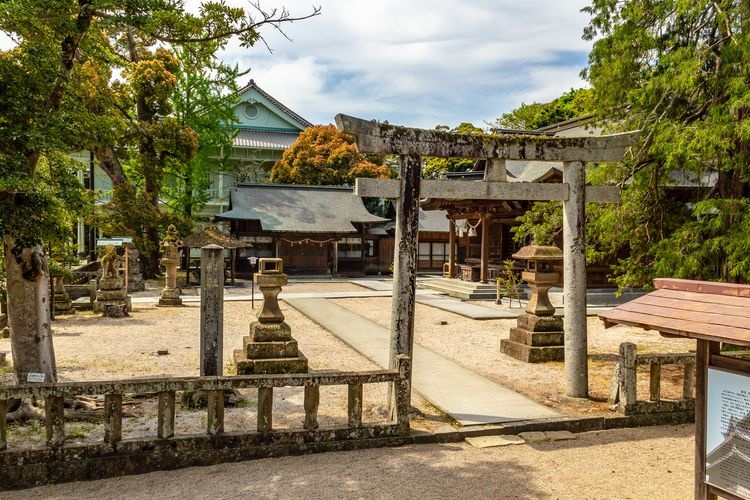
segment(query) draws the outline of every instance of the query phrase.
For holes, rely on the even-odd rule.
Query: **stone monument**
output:
[[[181,290],[177,286],[177,267],[179,263],[178,249],[182,244],[178,237],[177,230],[174,225],[170,225],[167,230],[167,234],[163,239],[161,244],[164,253],[164,257],[161,262],[165,269],[165,288],[162,290],[158,305],[168,307],[179,306],[183,305],[180,295]]]
[[[105,249],[100,260],[101,274],[94,304],[94,312],[101,312],[106,317],[110,317],[117,318],[127,316],[131,306],[129,297],[125,288],[124,279],[120,272],[120,266],[123,259],[117,254],[117,250],[113,245],[109,245]]]
[[[131,293],[145,290],[145,281],[143,277],[139,260],[139,253],[137,249],[128,247],[126,249],[128,256],[128,272],[127,289],[128,293]]]
[[[524,313],[517,318],[517,326],[510,329],[510,339],[501,339],[501,351],[505,354],[525,362],[533,363],[564,360],[564,345],[563,318],[555,315],[555,309],[549,299],[548,292],[551,287],[559,283],[560,275],[552,267],[553,263],[562,261],[562,251],[554,246],[544,246],[532,244],[521,248],[513,257],[517,259],[526,261],[526,269],[522,274],[522,279],[529,284],[532,294]]]
[[[234,356],[238,375],[284,373],[304,373],[308,371],[307,359],[298,349],[297,341],[292,338],[290,326],[284,322],[284,316],[279,307],[278,296],[283,286],[287,284],[287,275],[283,273],[283,261],[277,258],[260,258],[259,263],[259,272],[254,275],[254,280],[264,297],[263,306],[258,315],[258,320],[250,324],[250,335],[243,338],[243,349],[235,351]]]
[[[62,275],[52,277],[54,280],[54,293],[53,302],[55,314],[68,315],[76,312],[72,305],[72,301],[64,286],[64,279]]]

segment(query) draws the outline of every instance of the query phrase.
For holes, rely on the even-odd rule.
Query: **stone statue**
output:
[[[104,316],[117,318],[127,316],[131,306],[129,297],[125,288],[124,278],[120,275],[120,266],[123,258],[118,255],[116,249],[113,245],[109,245],[105,249],[100,260],[101,276],[98,282],[98,289],[96,293],[96,299],[93,305],[94,312],[103,312]]]
[[[102,272],[101,277],[104,279],[111,278],[115,279],[120,277],[119,270],[122,259],[117,253],[116,248],[112,245],[107,245],[100,260],[101,270]]]

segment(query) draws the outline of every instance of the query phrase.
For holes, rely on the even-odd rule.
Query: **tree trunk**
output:
[[[192,218],[194,201],[193,198],[193,189],[192,174],[189,170],[185,178],[185,192],[184,215],[188,218]],[[192,164],[188,162],[187,168],[188,170],[192,169]]]
[[[49,275],[43,245],[22,247],[10,236],[4,235],[4,248],[8,305],[8,318],[11,335],[11,345],[16,383],[25,383],[29,373],[44,373],[44,382],[56,382],[56,366],[49,312]]]
[[[148,254],[143,256],[143,260],[146,268],[141,270],[144,274],[146,278],[150,279],[158,277],[161,273],[160,264],[161,256],[160,235],[157,227],[148,227],[145,232],[146,238],[150,244]]]
[[[125,185],[129,182],[125,174],[121,164],[112,146],[102,145],[92,147],[92,151],[100,162],[100,168],[105,172],[112,182],[113,186]]]

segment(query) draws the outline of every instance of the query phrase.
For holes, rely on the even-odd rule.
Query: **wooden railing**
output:
[[[82,476],[80,464],[68,474],[60,464],[60,456],[95,456],[99,464],[103,459],[114,465],[108,468],[98,468],[97,478],[121,474],[124,466],[138,473],[154,470],[165,449],[154,446],[154,439],[167,443],[175,439],[182,443],[195,443],[193,447],[180,445],[169,449],[172,468],[202,462],[211,463],[218,455],[231,460],[237,457],[274,456],[273,446],[278,446],[283,454],[373,446],[355,442],[376,438],[383,440],[404,438],[409,435],[408,411],[410,398],[411,360],[406,356],[397,356],[397,369],[360,372],[340,372],[328,371],[300,374],[137,379],[125,380],[0,386],[0,483],[15,488],[46,482],[91,479],[91,474]],[[103,442],[92,444],[66,444],[64,402],[67,397],[104,395],[104,429]],[[13,446],[9,448],[6,418],[9,400],[31,398],[44,401],[46,437],[46,449]],[[158,394],[158,408],[156,436],[123,439],[123,396],[129,394]],[[224,434],[224,390],[258,388],[257,415],[257,429]],[[208,398],[206,433],[175,436],[176,391],[206,391]],[[273,425],[273,390],[278,387],[304,387],[304,421],[301,429],[274,430]],[[363,385],[389,382],[395,389],[395,414],[382,423],[362,424]],[[320,386],[348,386],[347,425],[318,430],[318,409],[320,398]],[[132,466],[134,451],[140,456],[154,454],[155,460],[141,461]],[[209,448],[204,453],[206,458],[195,458],[194,447]],[[50,479],[43,476],[54,466],[56,476]],[[263,447],[262,453],[253,452],[253,447]],[[184,459],[179,458],[180,449],[187,453]],[[28,467],[20,473],[18,463]],[[304,448],[314,442],[314,449]],[[188,450],[194,450],[188,458]]]
[[[626,342],[621,344],[619,349],[620,359],[613,377],[609,400],[610,405],[619,403],[618,409],[627,415],[649,413],[688,411],[694,411],[695,357],[695,353],[657,354],[637,354],[637,346],[632,343]],[[662,367],[666,365],[672,365],[680,367],[683,371],[682,395],[680,399],[667,400],[663,399],[661,389]],[[637,401],[637,371],[639,366],[649,366],[649,399],[645,401]]]

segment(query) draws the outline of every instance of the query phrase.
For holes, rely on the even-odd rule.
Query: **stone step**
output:
[[[516,327],[511,327],[510,332],[510,340],[514,342],[520,343],[535,347],[562,346],[563,344],[564,335],[562,331],[545,331],[535,332]]]
[[[281,341],[273,341],[259,342],[253,341],[252,336],[243,336],[243,349],[248,359],[260,359],[265,358],[269,359],[278,358],[297,357],[299,353],[297,340]]]
[[[448,286],[453,288],[468,289],[474,290],[476,289],[496,291],[496,285],[493,283],[471,282],[456,279],[440,278],[435,278],[433,279],[420,281],[420,285],[427,286]]]
[[[437,278],[432,280],[428,280],[420,282],[420,286],[445,293],[450,296],[466,300],[496,300],[496,287],[492,284],[479,283],[448,279]]]
[[[532,346],[517,342],[510,339],[501,339],[500,346],[503,353],[516,359],[529,363],[540,363],[558,361],[564,361],[564,346]]]
[[[496,300],[496,292],[476,292],[439,288],[433,288],[433,290],[439,291],[444,293],[451,297],[458,298],[464,300]]]

